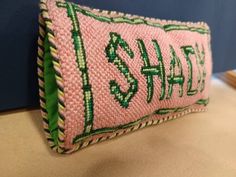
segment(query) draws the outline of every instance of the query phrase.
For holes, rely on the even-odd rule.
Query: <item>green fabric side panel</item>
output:
[[[44,71],[45,89],[46,109],[48,113],[49,129],[52,137],[56,145],[57,145],[58,133],[58,127],[57,123],[58,119],[58,94],[56,80],[55,75],[55,71],[53,67],[52,59],[52,55],[50,53],[50,45],[48,40],[48,36],[46,35],[44,42],[44,51],[45,49],[44,56]]]

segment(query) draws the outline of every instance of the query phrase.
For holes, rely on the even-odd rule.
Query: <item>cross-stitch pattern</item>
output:
[[[161,123],[184,115],[191,112],[205,111],[209,100],[209,84],[212,70],[210,43],[210,34],[209,27],[204,23],[189,23],[154,19],[115,12],[108,12],[81,6],[61,0],[41,0],[40,6],[38,51],[38,70],[40,102],[45,131],[50,147],[60,153],[70,153],[86,146],[130,132],[144,127]]]

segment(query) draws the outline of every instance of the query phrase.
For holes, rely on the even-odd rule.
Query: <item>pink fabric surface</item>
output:
[[[96,129],[121,125],[131,122],[151,113],[156,110],[162,108],[168,108],[181,107],[193,104],[199,99],[208,98],[208,91],[211,69],[211,55],[208,44],[209,41],[208,34],[201,34],[194,32],[179,30],[166,32],[159,28],[149,26],[142,24],[138,25],[134,25],[123,23],[116,24],[112,23],[105,23],[86,16],[78,12],[76,13],[80,24],[80,28],[85,50],[89,77],[92,88],[94,108],[94,116],[93,129]],[[81,134],[84,128],[84,107],[81,74],[77,66],[73,42],[71,35],[72,23],[68,17],[66,8],[58,8],[53,1],[48,1],[49,15],[52,20],[56,41],[55,41],[58,52],[61,67],[65,96],[64,104],[66,108],[64,113],[65,119],[65,139],[66,147],[72,147],[72,141],[75,136]],[[160,77],[154,76],[154,92],[152,102],[147,104],[147,88],[146,77],[140,71],[144,65],[137,44],[137,39],[142,39],[147,49],[151,65],[159,65],[152,41],[154,38],[158,41],[162,53],[166,76],[170,74],[170,62],[171,58],[169,45],[172,45],[177,55],[181,60],[183,68],[183,74],[185,77],[183,97],[179,98],[179,86],[175,84],[173,94],[170,99],[159,100],[161,87]],[[118,102],[114,99],[114,95],[110,94],[109,82],[114,79],[120,84],[123,91],[127,90],[129,86],[125,78],[115,66],[114,64],[108,62],[108,58],[106,56],[105,49],[110,39],[109,32],[117,32],[126,41],[134,52],[134,58],[130,59],[128,55],[123,50],[119,49],[118,53],[122,59],[128,66],[130,71],[138,81],[138,91],[129,104],[129,108],[122,108]],[[194,46],[198,42],[200,49],[202,44],[205,49],[205,64],[207,72],[206,81],[206,85],[204,91],[192,96],[186,96],[187,89],[188,69],[186,60],[180,48],[181,46],[188,45]],[[197,84],[197,69],[195,57],[191,57],[193,65],[193,89]],[[166,21],[160,21],[161,24],[166,24]],[[162,116],[154,116],[155,120]],[[166,85],[166,93],[168,88]]]
[[[84,120],[83,91],[82,93],[82,80],[77,67],[75,52],[71,35],[72,26],[71,21],[67,16],[66,9],[56,7],[55,1],[48,1],[49,14],[52,19],[53,23],[54,34],[55,34],[57,40],[55,41],[60,61],[63,81],[64,83],[64,92],[65,98],[64,103],[66,108],[64,113],[65,121],[65,134],[67,138],[66,142],[71,142],[72,138],[78,134],[80,134],[83,132]]]

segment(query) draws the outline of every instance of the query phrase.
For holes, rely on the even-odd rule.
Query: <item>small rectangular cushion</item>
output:
[[[60,0],[41,0],[40,5],[38,52],[38,71],[40,92],[40,101],[45,132],[51,148],[60,153],[69,153],[92,144],[124,134],[151,125],[157,124],[183,115],[192,112],[204,111],[209,99],[209,85],[212,67],[210,41],[210,29],[204,22],[194,23],[160,20],[114,12],[103,11],[81,6]]]

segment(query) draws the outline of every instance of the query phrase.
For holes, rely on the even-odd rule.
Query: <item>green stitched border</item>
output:
[[[107,133],[114,132],[120,129],[124,129],[129,128],[136,125],[140,123],[154,114],[158,114],[161,115],[165,114],[181,112],[189,108],[190,106],[175,108],[167,108],[159,109],[155,111],[151,114],[143,117],[133,122],[127,124],[121,125],[114,127],[108,127],[100,129],[94,130],[92,128],[93,114],[90,114],[91,112],[93,113],[93,109],[91,86],[89,85],[88,78],[86,63],[85,49],[83,47],[82,37],[80,31],[79,26],[79,22],[75,13],[79,12],[85,15],[93,18],[102,22],[111,23],[125,23],[137,25],[140,24],[146,24],[146,25],[160,28],[167,32],[175,30],[185,30],[195,32],[202,34],[209,34],[209,30],[204,28],[189,27],[186,25],[176,25],[174,24],[162,25],[158,23],[151,22],[141,18],[114,17],[108,17],[99,15],[99,16],[88,10],[83,9],[73,3],[61,2],[57,2],[57,7],[62,7],[67,9],[68,16],[71,20],[73,25],[72,36],[76,53],[78,65],[79,68],[82,73],[83,79],[86,78],[83,82],[84,87],[88,84],[90,93],[90,97],[86,102],[86,94],[84,89],[85,110],[86,108],[85,114],[90,113],[85,116],[85,126],[84,133],[76,136],[73,140],[74,144],[79,142],[91,136],[103,133]],[[208,99],[204,100],[200,99],[194,104],[205,105],[208,103]],[[84,55],[79,55],[80,52]],[[91,117],[88,119],[86,118]]]
[[[129,18],[124,16],[114,17],[109,17],[95,14],[92,12],[88,10],[84,9],[73,3],[61,2],[57,2],[57,6],[66,8],[67,5],[65,4],[72,4],[70,5],[74,6],[75,10],[85,15],[95,19],[102,22],[111,23],[125,23],[133,25],[145,24],[149,26],[160,28],[167,32],[169,31],[178,30],[185,30],[193,32],[197,32],[201,34],[208,34],[210,33],[209,29],[198,27],[190,27],[186,25],[174,24],[169,24],[163,25],[159,23],[155,22],[152,22],[148,20],[144,19],[140,17],[133,18]]]
[[[91,131],[93,124],[93,96],[91,86],[89,82],[88,67],[87,69],[86,56],[82,38],[82,35],[80,31],[79,21],[76,14],[75,7],[70,3],[66,3],[67,6],[66,6],[68,17],[71,19],[73,27],[72,32],[72,37],[74,45],[74,47],[76,55],[76,59],[81,75],[83,87],[82,86],[84,98],[84,104],[85,112],[84,110],[85,118],[84,133],[88,133]]]
[[[39,89],[40,101],[40,105],[42,110],[43,124],[46,136],[48,141],[51,148],[59,153],[70,153],[77,150],[85,147],[92,144],[100,142],[104,140],[119,136],[128,132],[151,125],[159,124],[168,120],[172,120],[179,116],[183,113],[185,114],[194,111],[203,111],[206,109],[188,109],[187,111],[180,113],[175,116],[166,116],[161,119],[157,120],[149,120],[142,122],[149,116],[141,117],[142,121],[140,121],[135,126],[134,124],[129,128],[121,130],[123,131],[115,132],[110,135],[105,135],[98,139],[94,139],[87,141],[82,141],[72,148],[70,149],[66,149],[64,143],[64,120],[63,111],[65,106],[63,102],[64,90],[58,85],[58,81],[61,79],[60,68],[57,57],[57,49],[54,43],[54,38],[55,38],[52,27],[52,22],[48,13],[47,0],[40,0],[40,10],[39,27],[38,50],[38,56],[37,61],[38,67]],[[50,131],[49,126],[49,119],[52,119],[48,114],[46,106],[45,84],[44,67],[46,65],[44,59],[44,43],[45,33],[47,33],[51,36],[49,41],[51,57],[54,66],[59,66],[55,70],[56,82],[58,89],[58,134],[58,140],[55,142]],[[143,24],[143,19],[138,18],[130,20],[125,17],[121,20],[126,20],[128,24],[133,21],[137,24]],[[208,103],[208,99],[201,99],[194,104],[207,105]],[[182,28],[187,25],[178,25],[179,28],[175,30],[187,30]],[[166,26],[165,29],[170,31],[174,28]],[[187,27],[192,29],[190,31],[196,31],[195,28]],[[118,17],[114,21],[120,23]],[[174,108],[174,112],[178,112],[179,109]],[[149,21],[146,21],[147,25],[150,25]],[[203,31],[208,30],[203,28],[202,27]],[[199,30],[201,30],[200,28],[196,28]],[[168,110],[173,112],[173,110]],[[167,112],[165,110],[163,113]],[[155,25],[158,26],[158,24]]]
[[[97,135],[103,133],[111,133],[121,129],[124,129],[132,127],[139,124],[145,120],[149,118],[154,115],[163,115],[167,114],[174,113],[182,112],[188,109],[192,106],[197,105],[202,105],[206,106],[209,102],[209,98],[205,99],[200,99],[195,103],[191,105],[182,107],[174,108],[163,108],[159,109],[148,115],[146,115],[142,117],[137,120],[134,121],[127,124],[120,125],[112,127],[108,127],[99,129],[93,130],[88,134],[84,134],[78,135],[73,139],[73,142],[74,144],[78,142],[82,141],[91,136]]]

